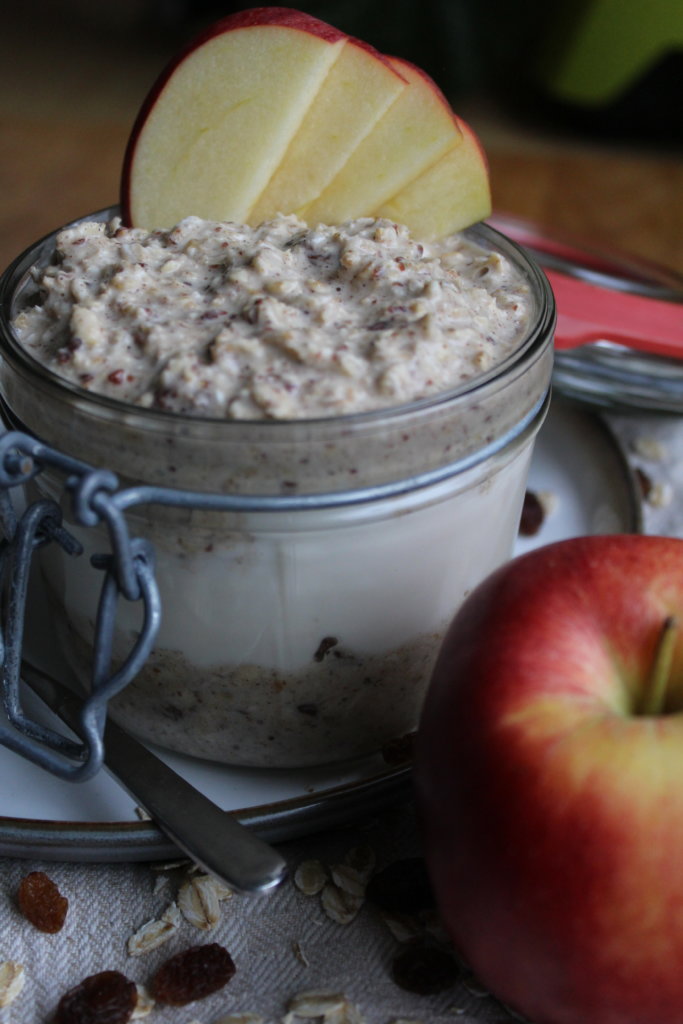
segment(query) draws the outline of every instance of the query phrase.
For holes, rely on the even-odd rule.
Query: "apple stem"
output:
[[[650,672],[642,711],[643,715],[658,715],[662,713],[666,698],[672,660],[679,624],[676,616],[670,615],[663,622],[657,642],[654,659]]]

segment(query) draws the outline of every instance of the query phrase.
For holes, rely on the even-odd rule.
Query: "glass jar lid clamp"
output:
[[[97,469],[47,445],[19,429],[0,435],[0,580],[7,594],[0,634],[0,650],[3,654],[2,697],[10,729],[0,725],[0,743],[60,778],[82,782],[96,773],[104,761],[103,737],[108,702],[138,674],[153,649],[161,621],[161,599],[155,576],[153,545],[142,538],[131,537],[124,512],[136,506],[153,504],[216,511],[287,511],[361,504],[433,485],[490,458],[528,430],[547,406],[547,393],[513,427],[475,453],[437,469],[387,483],[324,494],[253,495],[203,493],[143,484],[120,488],[117,476],[107,469]],[[18,518],[9,492],[22,487],[45,469],[61,474],[70,501],[72,521],[83,528],[105,525],[110,551],[91,556],[92,567],[104,573],[99,597],[93,644],[90,690],[79,711],[80,744],[28,718],[22,710],[20,695],[21,664],[28,590],[33,554],[46,543],[58,543],[67,555],[79,557],[83,546],[62,524],[61,506],[51,498],[36,500]],[[112,671],[112,649],[119,598],[142,605],[142,625],[132,648],[116,670]]]
[[[7,584],[5,593],[2,689],[4,709],[12,729],[0,726],[0,743],[57,776],[72,781],[83,781],[98,772],[103,760],[103,734],[108,700],[126,686],[144,664],[153,645],[160,624],[161,604],[154,573],[154,557],[151,545],[142,539],[129,537],[126,521],[113,496],[119,483],[112,473],[96,470],[51,449],[21,432],[9,432],[0,439],[0,520],[4,535],[0,549],[0,569]],[[28,589],[33,553],[48,543],[58,543],[68,555],[79,556],[83,547],[62,525],[61,507],[51,499],[36,500],[17,518],[9,491],[33,478],[45,465],[66,474],[66,487],[72,494],[74,519],[84,527],[105,521],[113,553],[93,556],[93,565],[104,573],[96,619],[91,688],[79,711],[79,743],[25,716],[20,699],[21,661]],[[119,595],[130,601],[141,601],[143,610],[142,626],[132,649],[116,671],[111,671],[112,639]]]

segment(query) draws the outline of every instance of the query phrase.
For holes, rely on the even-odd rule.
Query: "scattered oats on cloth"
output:
[[[11,1005],[23,989],[25,982],[25,971],[22,964],[12,960],[0,962],[0,1009]]]
[[[160,918],[149,921],[139,928],[128,940],[127,948],[130,956],[141,956],[157,948],[169,940],[177,931],[181,923],[181,914],[176,904],[172,902]]]

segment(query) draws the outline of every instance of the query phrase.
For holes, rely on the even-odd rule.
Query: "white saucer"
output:
[[[152,823],[138,820],[132,799],[104,772],[89,782],[77,784],[63,782],[0,746],[0,778],[13,781],[0,791],[0,855],[74,861],[138,860],[174,857],[178,851]],[[389,768],[379,756],[339,766],[295,771],[232,768],[158,750],[157,754],[224,809],[235,811],[240,819],[269,841],[280,841],[374,812],[378,807],[409,797],[410,767]],[[637,487],[621,450],[601,419],[556,397],[536,444],[528,487],[550,499],[551,509],[536,536],[518,539],[516,554],[570,536],[616,532],[638,532],[641,528],[641,513]]]

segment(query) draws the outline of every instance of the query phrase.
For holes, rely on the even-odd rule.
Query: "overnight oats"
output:
[[[64,229],[19,259],[3,280],[1,387],[7,420],[64,453],[117,474],[119,487],[146,486],[243,499],[229,507],[189,502],[132,504],[125,515],[131,535],[153,542],[163,618],[152,654],[138,675],[112,702],[111,714],[133,733],[172,749],[230,764],[285,767],[317,764],[366,754],[414,729],[441,637],[465,594],[512,553],[533,443],[546,409],[552,358],[553,303],[545,278],[516,246],[482,224],[438,243],[422,244],[389,220],[366,219],[309,229],[294,216],[280,216],[257,228],[187,218],[170,230],[123,229],[111,210]],[[108,548],[103,528],[74,526],[58,475],[45,470],[33,484],[41,495],[62,501],[66,525],[84,546],[83,556],[70,559],[55,545],[43,549],[41,565],[67,656],[81,678],[87,680],[101,575],[90,566],[90,557]],[[115,660],[129,651],[140,626],[138,608],[121,601],[114,640]]]

